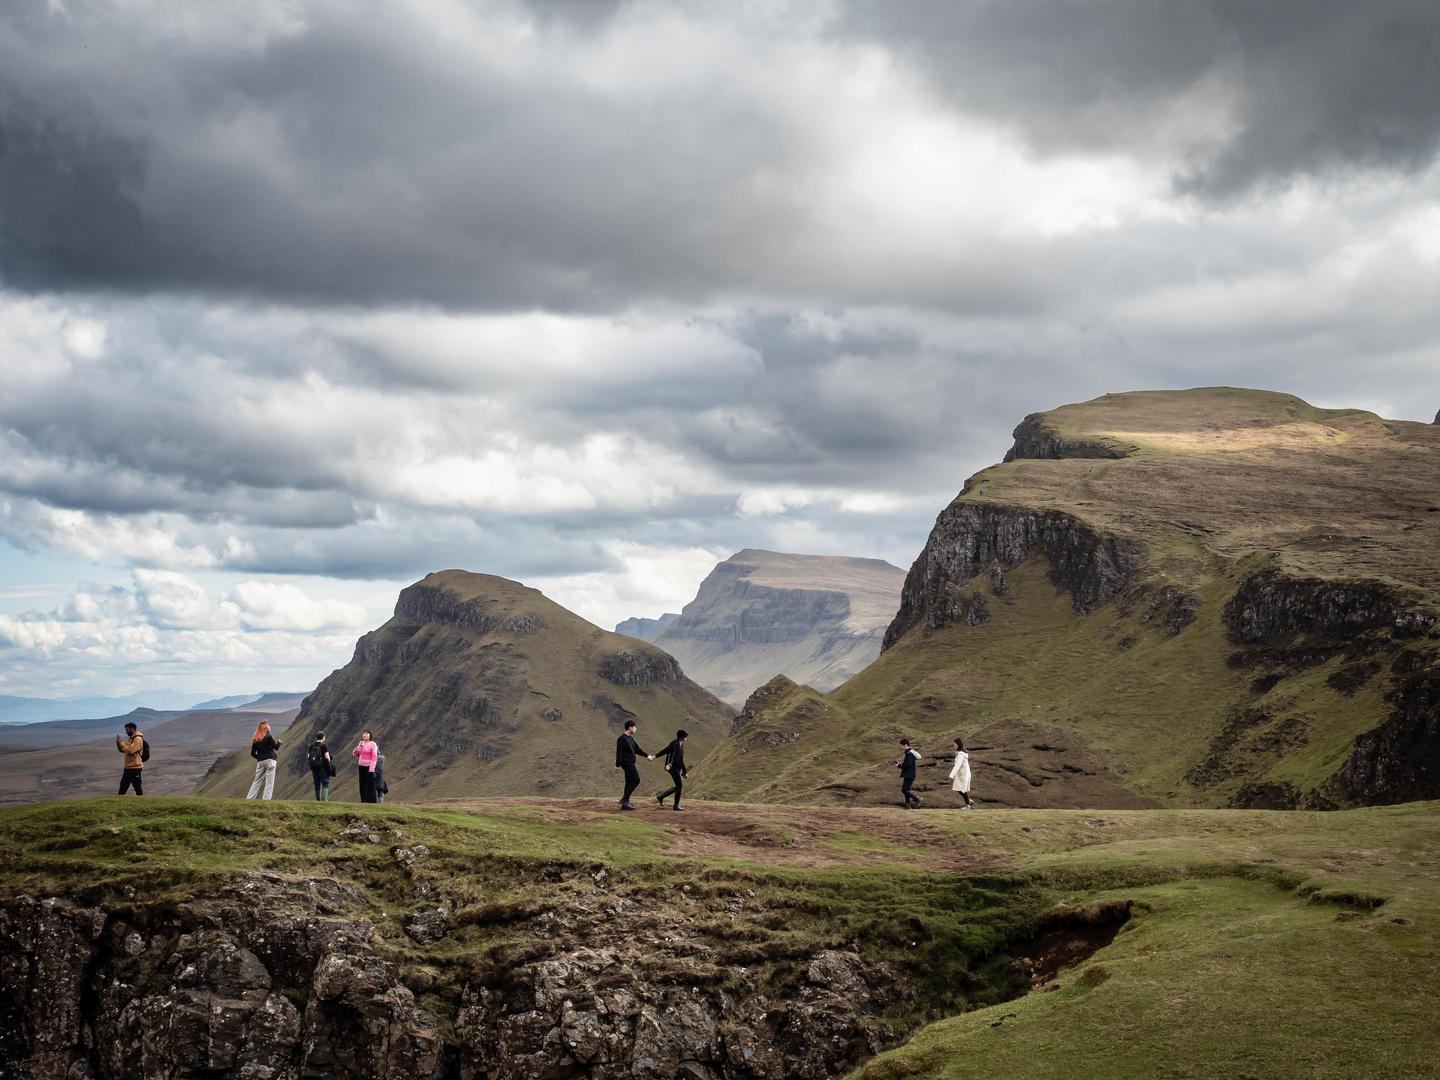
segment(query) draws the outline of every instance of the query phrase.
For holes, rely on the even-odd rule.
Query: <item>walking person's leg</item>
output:
[[[261,793],[265,775],[265,761],[257,761],[254,777],[252,784],[246,797],[248,799],[256,799]]]
[[[905,807],[909,808],[911,802],[914,797],[911,792],[911,787],[914,781],[913,777],[904,777],[902,780],[902,793]]]
[[[622,807],[629,807],[631,795],[640,784],[640,776],[637,768],[633,765],[628,765],[623,768],[626,779],[626,784],[621,802]]]
[[[673,790],[674,794],[673,809],[680,809],[680,802],[683,785],[683,777],[679,775],[673,776],[674,784]]]
[[[323,771],[321,775],[319,801],[328,802],[330,779],[328,771]]]
[[[672,784],[672,786],[664,790],[656,795],[657,802],[663,806],[663,804],[666,798],[676,791],[676,787]]]
[[[143,769],[137,769],[134,774],[132,782],[133,789],[136,796],[143,796],[143,787],[142,783],[143,777]]]
[[[271,800],[272,796],[277,768],[277,760],[271,759],[261,763],[264,768],[264,775],[263,800]]]
[[[123,770],[118,794],[123,796],[133,786],[137,796],[142,794],[141,770],[128,768]]]

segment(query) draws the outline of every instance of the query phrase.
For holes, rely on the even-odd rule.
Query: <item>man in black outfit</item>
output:
[[[626,784],[620,805],[623,810],[635,810],[629,798],[640,783],[640,777],[636,765],[637,755],[646,756],[647,760],[654,761],[654,755],[647,755],[637,744],[634,737],[636,725],[635,720],[628,720],[624,726],[624,733],[617,739],[615,771],[624,771]]]
[[[684,743],[689,734],[683,728],[676,732],[676,738],[662,750],[661,755],[665,760],[665,768],[670,772],[672,787],[656,796],[657,801],[663,806],[665,798],[673,793],[674,797],[673,809],[679,811],[684,809],[679,805],[684,778],[688,778],[688,770],[684,761]]]
[[[917,763],[921,755],[912,749],[908,739],[902,738],[900,744],[903,750],[902,758],[894,763],[899,767],[902,780],[902,792],[904,799],[904,808],[909,809],[912,803],[918,807],[923,801],[921,796],[913,793],[911,789],[917,775]]]

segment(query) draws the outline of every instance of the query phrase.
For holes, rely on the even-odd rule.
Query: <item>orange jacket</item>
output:
[[[143,734],[138,731],[127,741],[117,739],[117,749],[125,755],[123,767],[127,769],[140,769],[144,767],[141,758],[143,747]]]

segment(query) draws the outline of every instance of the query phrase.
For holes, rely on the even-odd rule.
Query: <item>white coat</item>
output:
[[[968,753],[964,751],[959,751],[956,756],[954,765],[949,775],[953,782],[952,787],[955,792],[968,792],[971,785],[971,771],[968,758]]]

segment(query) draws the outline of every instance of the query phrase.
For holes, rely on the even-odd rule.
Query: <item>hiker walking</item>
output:
[[[362,731],[361,739],[351,754],[358,759],[360,799],[361,803],[375,803],[377,799],[374,772],[378,758],[378,747],[372,739],[372,733],[369,729]]]
[[[961,738],[958,737],[952,741],[956,754],[953,767],[949,775],[952,782],[952,789],[963,797],[965,809],[974,808],[969,792],[971,784],[971,771],[967,750]]]
[[[615,772],[624,771],[626,783],[620,806],[622,810],[632,810],[636,808],[630,803],[630,797],[641,782],[636,764],[637,756],[645,756],[649,761],[654,761],[654,755],[648,755],[636,743],[634,735],[637,725],[633,719],[625,722],[623,734],[617,738]]]
[[[330,779],[336,772],[325,739],[325,733],[321,731],[316,733],[315,741],[307,748],[306,763],[312,773],[316,801],[328,801]]]
[[[663,807],[665,798],[673,793],[674,797],[673,810],[680,811],[684,809],[680,804],[683,780],[688,778],[688,771],[684,759],[684,744],[689,735],[687,731],[681,729],[676,732],[676,738],[662,750],[660,755],[665,759],[665,769],[669,771],[672,786],[656,796],[657,802]]]
[[[142,775],[143,765],[148,749],[143,736],[134,722],[128,722],[124,725],[125,737],[116,736],[117,750],[124,754],[122,775],[118,794],[123,796],[132,785],[136,796],[143,796]]]
[[[257,762],[254,778],[246,799],[261,798],[268,801],[272,796],[277,765],[277,753],[281,743],[272,736],[269,721],[260,721],[252,740],[251,755]]]
[[[376,763],[374,770],[374,784],[376,795],[376,802],[381,804],[385,803],[385,797],[388,793],[388,783],[385,781],[383,771],[386,760],[385,755],[377,754]]]
[[[905,808],[909,809],[912,803],[918,807],[924,800],[918,795],[913,793],[911,789],[916,777],[917,762],[921,759],[920,753],[912,749],[908,739],[902,738],[899,742],[903,749],[902,757],[897,761],[893,762],[900,770]]]

